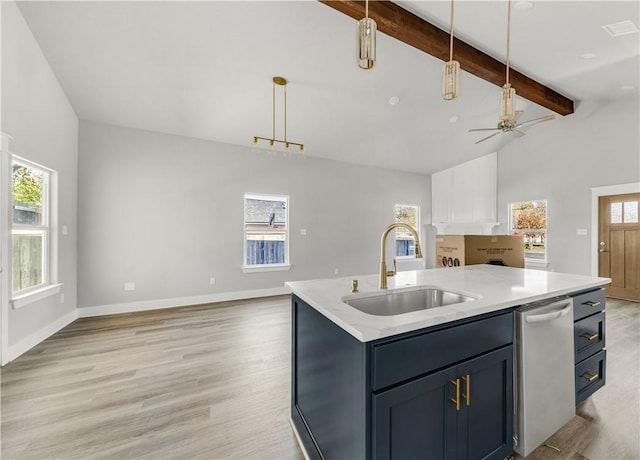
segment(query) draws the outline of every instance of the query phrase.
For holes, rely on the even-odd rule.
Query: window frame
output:
[[[250,273],[274,271],[282,271],[289,270],[291,266],[290,261],[290,234],[289,230],[290,224],[290,197],[287,195],[246,192],[243,196],[243,259],[241,268],[244,273]],[[246,227],[247,223],[246,218],[246,207],[247,199],[254,199],[270,201],[285,201],[285,206],[284,241],[284,263],[251,264],[247,264],[247,240],[248,231]]]
[[[533,199],[531,200],[515,201],[508,203],[508,234],[512,235],[529,231],[535,231],[544,234],[544,254],[543,258],[537,258],[527,257],[527,252],[525,247],[525,254],[524,258],[525,264],[547,266],[548,264],[549,243],[548,232],[549,224],[548,220],[549,212],[549,203],[547,199]],[[534,203],[536,202],[544,202],[545,206],[545,215],[546,227],[543,229],[513,229],[513,206],[530,203]]]
[[[43,175],[42,198],[42,216],[40,224],[33,224],[15,223],[13,219],[14,200],[12,192],[9,200],[11,211],[11,216],[9,220],[10,229],[9,246],[9,255],[11,268],[9,285],[12,307],[16,309],[60,292],[62,284],[57,282],[56,257],[56,245],[57,241],[55,227],[57,207],[55,202],[57,195],[55,188],[57,183],[56,171],[37,163],[15,155],[11,155],[9,163],[12,184],[13,169],[16,164],[36,171]],[[41,282],[36,285],[13,291],[13,270],[14,266],[13,251],[13,236],[17,234],[37,234],[42,235],[42,268]]]
[[[420,205],[404,203],[394,203],[394,223],[400,222],[396,218],[395,213],[397,212],[397,208],[399,207],[416,208],[416,227],[415,229],[419,236],[420,235],[421,221],[421,207]],[[394,250],[394,256],[398,262],[399,261],[410,260],[415,259],[415,246],[414,249],[414,254],[405,256],[397,256],[397,246]],[[394,230],[394,246],[396,245],[395,241],[397,241],[395,237],[396,234]]]

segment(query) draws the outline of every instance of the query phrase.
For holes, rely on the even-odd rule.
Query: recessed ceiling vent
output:
[[[604,30],[608,33],[613,37],[636,33],[640,31],[636,25],[630,20],[626,20],[618,23],[602,26]]]

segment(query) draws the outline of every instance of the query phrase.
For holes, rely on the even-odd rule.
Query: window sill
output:
[[[243,266],[242,269],[243,273],[271,272],[272,271],[285,271],[290,270],[291,266],[290,264],[273,264],[271,265],[263,265]]]
[[[14,311],[27,305],[38,301],[54,295],[60,293],[63,285],[61,282],[57,284],[49,285],[14,297],[10,300]]]

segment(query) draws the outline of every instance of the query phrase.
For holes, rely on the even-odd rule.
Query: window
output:
[[[274,269],[288,269],[289,260],[288,249],[288,196],[280,196],[253,194],[245,194],[244,201],[244,233],[245,237],[244,266],[246,272],[261,268]]]
[[[626,201],[624,202],[612,202],[610,206],[611,206],[611,222],[609,222],[613,224],[630,223],[638,223],[639,219],[638,215],[639,201]]]
[[[395,207],[395,222],[401,222],[411,225],[418,233],[420,228],[420,207],[416,205],[396,204]],[[411,232],[402,228],[395,229],[396,247],[396,257],[415,257],[415,242]]]
[[[546,200],[539,201],[530,201],[510,204],[510,233],[516,235],[523,235],[525,247],[525,258],[542,262],[546,261],[547,206]]]
[[[13,158],[12,165],[12,287],[13,297],[33,291],[50,284],[50,224],[51,218],[49,195],[49,189],[51,171],[21,159]]]

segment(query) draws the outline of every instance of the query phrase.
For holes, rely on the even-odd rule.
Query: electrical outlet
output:
[[[587,234],[587,229],[577,229],[576,231],[576,235],[579,236],[586,236]]]
[[[65,301],[65,298],[64,293],[61,293],[60,296],[60,302],[62,305]]]
[[[62,235],[68,235],[68,229],[67,225],[62,225],[61,232],[62,230]]]
[[[209,284],[211,285],[215,285],[216,283],[216,278],[214,277],[210,277]]]
[[[135,289],[135,282],[125,282],[124,285],[124,290],[127,291],[134,291]]]
[[[339,269],[337,268],[334,269],[334,274],[337,275],[339,274]]]
[[[307,234],[307,230],[305,229],[300,229],[300,235],[302,236],[306,236]]]

